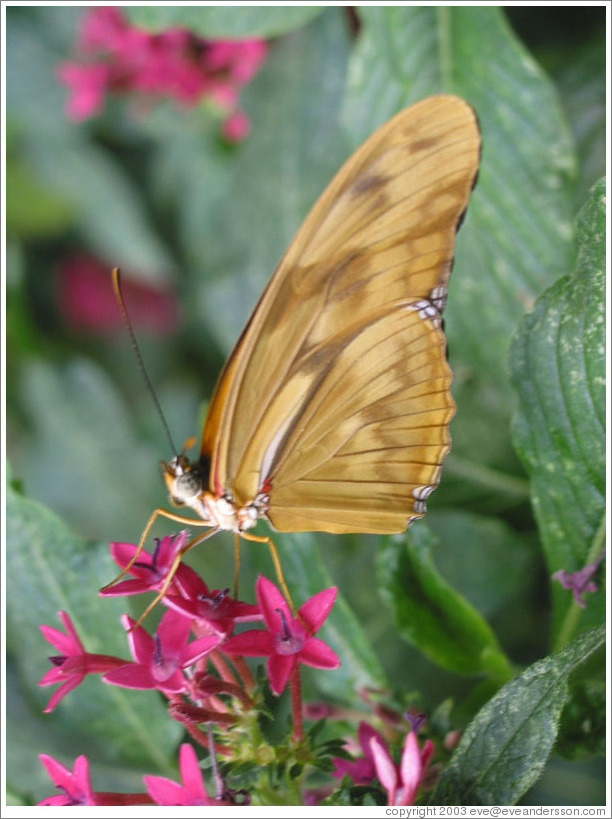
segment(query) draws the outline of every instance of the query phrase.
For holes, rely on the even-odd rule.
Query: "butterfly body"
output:
[[[259,517],[264,517],[269,497],[262,492],[253,501],[241,507],[237,506],[228,492],[216,495],[205,489],[206,468],[204,463],[192,463],[181,453],[167,462],[162,462],[163,474],[170,500],[176,506],[187,506],[197,513],[203,523],[220,530],[240,533],[254,527]]]
[[[439,480],[442,462],[450,446],[449,423],[455,411],[441,315],[445,303],[456,238],[479,167],[480,139],[475,113],[466,102],[450,94],[431,97],[404,109],[379,129],[349,158],[313,207],[270,280],[226,364],[213,394],[202,436],[200,460],[192,465],[182,454],[164,467],[171,500],[192,508],[202,520],[222,529],[243,532],[263,517],[278,531],[399,533],[425,512],[425,501]]]

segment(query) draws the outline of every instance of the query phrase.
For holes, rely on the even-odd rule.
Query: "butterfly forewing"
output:
[[[439,96],[427,99],[399,113],[364,143],[341,169],[311,211],[281,261],[234,350],[215,390],[203,436],[202,453],[211,459],[211,492],[229,494],[239,506],[249,504],[261,491],[269,494],[268,518],[277,529],[378,532],[403,531],[410,518],[423,514],[425,498],[438,482],[440,466],[450,444],[448,425],[454,411],[445,341],[437,308],[442,309],[452,262],[456,229],[465,209],[478,169],[480,138],[473,110],[456,96]]]

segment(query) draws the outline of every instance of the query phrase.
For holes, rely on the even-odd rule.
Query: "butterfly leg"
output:
[[[294,616],[298,616],[284,576],[279,555],[273,540],[269,537],[265,536],[258,536],[244,531],[240,534],[247,540],[267,545],[274,564],[275,572],[283,593],[288,602]]]
[[[102,587],[101,591],[105,591],[114,585],[127,574],[141,553],[149,533],[156,519],[161,516],[171,520],[191,526],[200,526],[207,525],[205,522],[170,512],[162,508],[157,508],[151,515],[143,531],[139,541],[138,548],[128,563],[114,579]]]
[[[240,551],[240,536],[238,533],[234,533],[234,549],[235,565],[234,588],[234,598],[238,600],[238,590],[240,567],[241,560]]]
[[[135,624],[130,630],[141,624],[149,613],[165,595],[179,567],[184,555],[192,548],[220,531],[220,527],[213,527],[203,534],[196,537],[191,540],[180,549],[175,556],[162,585],[152,602],[148,605]]]

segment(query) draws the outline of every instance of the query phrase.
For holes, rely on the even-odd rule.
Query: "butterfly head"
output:
[[[202,475],[198,465],[193,463],[183,454],[177,454],[168,462],[161,462],[163,476],[171,503],[176,506],[188,506],[193,507],[197,499],[201,495],[203,487]]]

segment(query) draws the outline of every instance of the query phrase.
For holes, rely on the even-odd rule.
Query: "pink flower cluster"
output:
[[[59,612],[66,632],[44,624],[40,631],[59,653],[49,658],[52,665],[38,685],[59,684],[44,710],[49,712],[90,673],[100,673],[105,683],[136,689],[157,689],[168,699],[170,715],[184,724],[191,737],[205,747],[210,747],[209,739],[198,726],[213,723],[223,732],[239,721],[240,713],[253,708],[255,683],[244,656],[266,656],[269,686],[277,696],[290,684],[294,714],[294,740],[303,740],[301,691],[298,672],[301,664],[330,669],[339,666],[340,660],[328,645],[315,635],[331,611],[337,592],[336,586],[317,592],[295,614],[275,584],[261,575],[256,584],[257,604],[232,599],[227,590],[210,590],[203,580],[185,564],[176,565],[187,542],[188,532],[159,539],[153,553],[137,552],[137,545],[126,543],[110,544],[115,561],[132,576],[101,592],[103,596],[165,591],[162,600],[167,609],[153,635],[127,615],[122,616],[132,660],[87,652],[67,612]],[[193,748],[185,745],[180,755],[184,786],[156,777],[146,777],[147,791],[155,804],[230,804],[228,793],[220,793],[210,802],[204,790]],[[91,791],[86,757],[77,758],[73,773],[51,758],[43,755],[43,762],[64,795],[47,799],[41,804],[142,804],[144,794],[123,795],[115,798],[137,800],[109,802],[111,796]],[[263,620],[264,626],[233,635],[236,624]],[[215,742],[214,752],[228,755],[231,747]],[[237,712],[231,703],[240,703]]]
[[[253,77],[267,53],[267,45],[262,39],[228,40],[206,40],[184,29],[174,27],[156,35],[130,25],[116,6],[100,6],[89,9],[84,16],[76,47],[76,60],[63,62],[58,69],[58,78],[71,89],[66,112],[71,119],[80,120],[93,116],[102,110],[107,93],[132,93],[146,99],[168,97],[190,107],[206,97],[216,103],[226,115],[222,133],[231,141],[241,140],[249,130],[248,118],[238,105],[239,89]]]
[[[113,559],[129,576],[100,591],[102,597],[157,592],[165,610],[153,635],[125,613],[122,618],[132,659],[87,652],[67,612],[59,611],[64,630],[41,624],[41,632],[57,653],[49,658],[51,666],[38,685],[58,685],[44,709],[48,713],[89,674],[101,674],[105,683],[134,689],[157,690],[167,699],[169,715],[183,724],[191,739],[211,753],[216,795],[208,795],[194,746],[185,742],[179,751],[180,782],[153,775],[143,776],[146,792],[116,793],[93,790],[87,757],[80,755],[71,770],[46,753],[39,757],[60,792],[43,800],[39,805],[111,806],[147,804],[192,806],[199,805],[247,805],[250,794],[227,788],[215,759],[246,761],[239,741],[248,725],[253,723],[252,712],[262,705],[260,686],[256,682],[244,657],[267,657],[267,678],[271,691],[278,696],[289,686],[292,711],[292,747],[302,755],[309,740],[303,730],[303,718],[354,719],[354,714],[337,705],[302,703],[300,672],[301,664],[323,669],[337,668],[341,662],[333,650],[316,635],[332,609],[338,591],[334,586],[315,593],[296,612],[273,582],[262,575],[256,580],[256,604],[234,599],[227,589],[211,589],[194,570],[179,561],[189,544],[187,531],[158,539],[151,554],[128,542],[111,543]],[[400,761],[396,762],[385,736],[368,723],[360,722],[355,759],[333,757],[333,774],[338,780],[348,776],[357,785],[384,789],[388,806],[413,805],[434,749],[429,738],[420,747],[416,732],[425,716],[399,712],[372,700],[371,692],[360,692],[387,736],[404,741]],[[316,804],[330,795],[335,786],[328,784],[302,794],[306,804]],[[237,624],[256,624],[245,629],[235,634]]]

